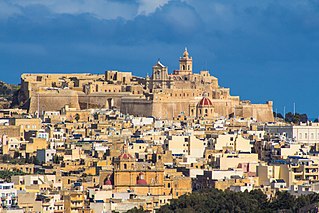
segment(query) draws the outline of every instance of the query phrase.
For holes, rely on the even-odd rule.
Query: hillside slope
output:
[[[14,101],[15,97],[18,93],[20,87],[18,85],[8,84],[2,81],[0,81],[0,109],[4,109],[9,108]]]

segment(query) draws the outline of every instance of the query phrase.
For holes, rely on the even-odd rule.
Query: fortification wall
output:
[[[73,108],[80,109],[79,105],[78,96],[77,92],[72,90],[64,90],[60,89],[62,90],[51,90],[35,92],[31,95],[29,111],[31,113],[37,112],[39,107],[40,112],[47,111],[57,111],[62,109],[65,105],[69,105],[69,107]]]
[[[253,117],[257,119],[258,121],[263,122],[273,122],[274,120],[272,105],[266,104],[252,104],[252,107]]]
[[[228,115],[234,112],[234,107],[237,103],[238,102],[227,99],[229,100],[212,99],[211,101],[212,101],[214,108],[214,112],[219,114],[217,115],[227,117],[230,116]]]
[[[79,102],[81,109],[86,109],[87,107],[92,108],[108,108],[115,107],[118,109],[122,108],[121,107],[121,101],[122,97],[125,97],[130,95],[130,93],[122,92],[118,93],[106,92],[102,92],[98,93],[89,93],[91,94],[87,95],[84,93],[79,93]]]
[[[151,100],[141,99],[137,98],[135,99],[131,98],[127,99],[128,98],[122,98],[121,104],[120,111],[125,114],[129,114],[137,116],[152,116],[153,110],[153,105]]]
[[[182,113],[187,116],[191,115],[190,114],[190,105],[196,105],[198,101],[198,100],[195,99],[191,100],[190,100],[186,98],[184,99],[175,100],[159,101],[154,101],[153,105],[152,114],[153,116],[164,119],[172,119],[173,117],[177,117],[178,115]]]
[[[247,118],[251,117],[255,119],[260,122],[273,122],[274,120],[272,105],[272,103],[267,103],[265,104],[252,104],[244,105],[236,107],[236,116]]]

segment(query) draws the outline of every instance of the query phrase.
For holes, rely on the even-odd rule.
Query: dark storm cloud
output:
[[[220,78],[221,86],[232,87],[232,94],[259,102],[271,99],[275,101],[275,106],[280,110],[286,105],[288,111],[293,102],[297,102],[297,110],[304,112],[308,111],[312,116],[317,116],[316,110],[319,106],[319,101],[306,97],[315,96],[319,86],[314,79],[318,79],[319,39],[319,3],[315,0],[284,0],[280,1],[270,0],[257,1],[253,0],[222,0],[170,0],[150,1],[146,0],[128,1],[104,0],[58,0],[54,1],[48,0],[5,0],[0,2],[0,58],[1,79],[11,82],[18,82],[19,75],[24,72],[91,72],[100,73],[107,69],[131,70],[140,75],[144,75],[151,72],[151,67],[158,57],[172,70],[177,68],[178,58],[186,45],[194,59],[195,70],[210,68],[212,74]]]

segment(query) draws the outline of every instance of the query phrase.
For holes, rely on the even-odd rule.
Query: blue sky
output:
[[[239,95],[244,99],[249,99],[256,103],[262,103],[268,100],[274,100],[274,109],[282,112],[285,105],[287,111],[292,111],[294,101],[298,111],[316,118],[319,114],[319,99],[317,95],[319,88],[317,81],[319,74],[319,0],[313,0],[166,0],[25,0],[0,0],[0,79],[12,83],[18,83],[22,73],[48,72],[52,73],[71,72],[83,72],[102,73],[108,69],[116,69],[126,71],[132,71],[137,75],[143,76],[151,72],[151,68],[158,58],[172,71],[178,67],[178,59],[186,45],[194,61],[194,68],[197,73],[201,69],[209,69],[212,75],[218,77],[222,86],[231,88],[231,95]]]

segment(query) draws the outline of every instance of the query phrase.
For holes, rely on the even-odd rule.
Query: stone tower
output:
[[[174,73],[174,74],[181,75],[188,75],[192,74],[192,57],[190,57],[188,52],[186,47],[185,49],[182,57],[180,57],[179,62],[179,70],[175,70]]]

